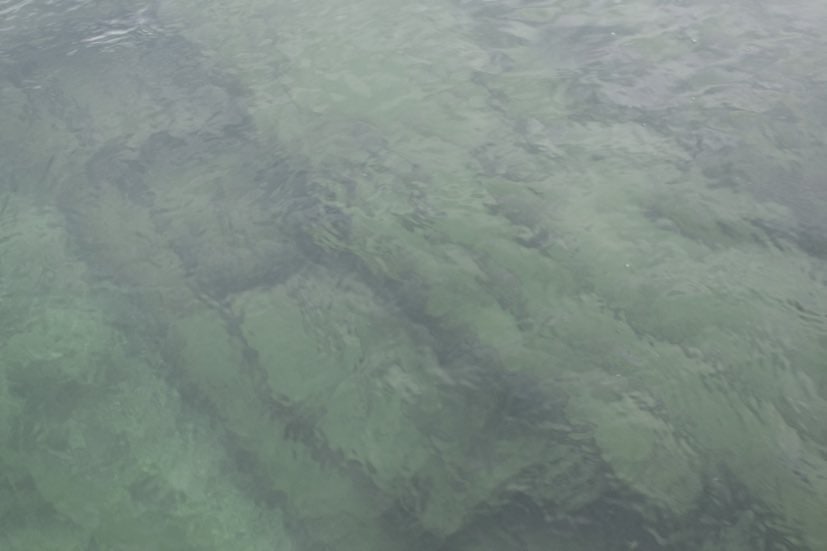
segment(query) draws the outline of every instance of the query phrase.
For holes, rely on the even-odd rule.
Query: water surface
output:
[[[585,550],[821,551],[827,546],[827,165],[823,130],[827,125],[827,8],[815,0],[772,3],[695,1],[359,0],[341,1],[183,0],[0,0],[0,547],[4,550],[494,551]]]

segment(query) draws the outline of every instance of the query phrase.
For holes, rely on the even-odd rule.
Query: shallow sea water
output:
[[[289,0],[0,0],[0,550],[117,551],[584,551],[588,550],[821,551],[827,547],[827,129],[827,8],[820,2],[679,1]]]

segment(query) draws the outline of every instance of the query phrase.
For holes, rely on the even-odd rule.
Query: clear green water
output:
[[[826,550],[827,532],[827,97],[827,8],[822,2],[529,0],[161,0],[147,4],[115,0],[0,0],[0,551],[375,551]]]

